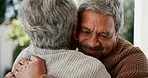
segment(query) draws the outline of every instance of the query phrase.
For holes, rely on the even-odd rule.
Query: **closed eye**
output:
[[[91,33],[89,31],[81,30],[82,33]]]
[[[90,33],[91,35],[90,29],[86,28],[85,26],[81,26],[80,31],[81,33],[89,35]]]
[[[109,39],[113,36],[108,32],[102,32],[99,34],[102,39]]]

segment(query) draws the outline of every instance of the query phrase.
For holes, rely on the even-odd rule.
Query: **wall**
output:
[[[148,0],[135,0],[135,19],[134,23],[135,21],[134,30],[134,44],[135,46],[139,46],[144,52],[148,59],[148,47],[147,49],[148,43],[148,20],[147,22],[148,18],[148,8],[147,10],[148,4]]]
[[[9,27],[4,26],[0,26],[0,78],[3,78],[4,73],[6,69],[10,69],[12,65],[12,55],[14,47],[13,43],[10,41],[12,40],[10,40],[5,37],[5,33],[8,28]]]

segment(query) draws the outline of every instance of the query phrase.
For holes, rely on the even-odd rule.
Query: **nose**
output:
[[[89,37],[89,39],[87,40],[87,44],[91,47],[95,47],[100,45],[100,41],[96,38],[98,37],[93,36]]]

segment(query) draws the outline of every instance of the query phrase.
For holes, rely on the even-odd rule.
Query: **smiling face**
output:
[[[77,43],[79,50],[80,51],[84,53],[84,54],[92,56],[99,59],[100,57],[108,55],[111,51],[113,47],[114,47],[116,43],[116,39],[117,35],[116,34],[114,21],[112,16],[106,15],[101,14],[96,12],[86,10],[83,14],[81,19],[82,19],[79,25],[78,32],[78,45]]]

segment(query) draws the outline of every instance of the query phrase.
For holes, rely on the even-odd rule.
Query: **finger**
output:
[[[4,78],[12,78],[16,76],[12,73],[14,72],[10,72],[6,74]]]
[[[40,61],[43,60],[39,57],[35,55],[32,55],[31,57],[31,61]]]
[[[12,73],[13,71],[14,76],[16,76],[18,72],[17,70],[13,70]]]
[[[14,69],[17,71],[20,71],[21,70],[23,65],[20,63],[18,63],[14,65]]]
[[[28,64],[30,60],[25,58],[23,58],[19,60],[19,63],[23,65],[24,64]]]

